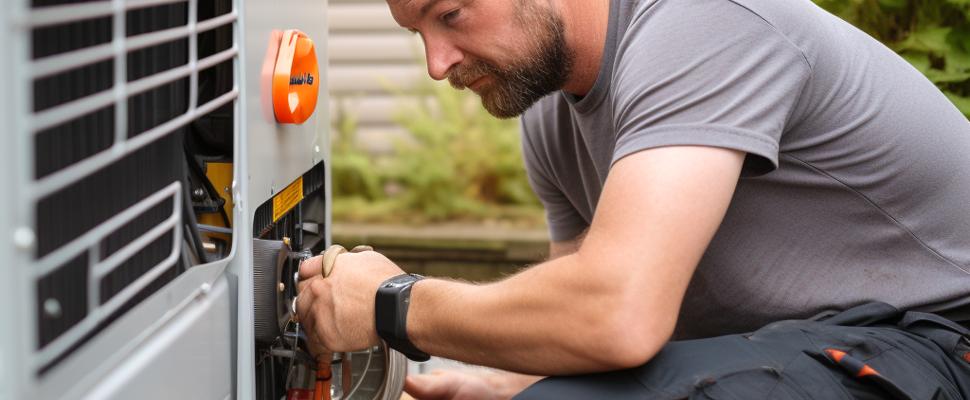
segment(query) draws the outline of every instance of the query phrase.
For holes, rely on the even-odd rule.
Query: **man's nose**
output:
[[[446,40],[428,40],[426,43],[426,55],[428,68],[428,72],[431,78],[437,80],[447,79],[449,70],[463,61],[463,52],[456,46]]]

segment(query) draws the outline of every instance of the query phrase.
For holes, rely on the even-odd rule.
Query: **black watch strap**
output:
[[[426,361],[431,358],[428,354],[416,348],[408,338],[406,322],[410,301],[410,296],[412,285],[424,277],[414,274],[403,274],[388,279],[379,286],[375,301],[375,319],[377,332],[380,338],[386,342],[387,346],[401,353],[411,360],[418,361]]]

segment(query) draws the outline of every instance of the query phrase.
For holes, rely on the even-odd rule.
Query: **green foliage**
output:
[[[351,117],[338,109],[332,166],[334,178],[334,217],[339,220],[392,222],[396,223],[463,220],[494,221],[510,224],[537,225],[542,223],[541,209],[530,188],[523,168],[517,120],[500,120],[491,116],[481,107],[478,97],[466,91],[457,91],[444,84],[428,84],[418,90],[416,103],[401,108],[395,119],[411,136],[396,143],[394,156],[378,159],[367,154],[355,144],[356,125]]]
[[[371,157],[356,145],[357,120],[345,111],[342,103],[338,102],[338,106],[334,122],[334,135],[332,141],[332,157],[331,161],[332,187],[333,193],[343,199],[357,201],[373,201],[382,197],[382,188],[380,176],[373,172]]]
[[[944,94],[970,119],[970,0],[814,0],[822,7],[865,31],[897,52],[940,88]]]

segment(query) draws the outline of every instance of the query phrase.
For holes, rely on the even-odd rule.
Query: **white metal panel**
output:
[[[235,144],[235,154],[243,159],[236,163],[233,187],[235,208],[234,221],[246,221],[245,226],[236,226],[235,235],[251,239],[254,213],[259,206],[322,160],[326,162],[325,195],[326,202],[325,243],[330,242],[330,195],[331,191],[329,163],[330,146],[327,133],[329,123],[327,67],[327,2],[315,0],[239,0],[238,9],[241,16],[238,26],[242,39],[241,62],[236,65],[243,80],[237,114],[240,134]],[[314,115],[302,125],[280,125],[275,122],[269,100],[268,81],[264,79],[264,63],[275,61],[275,54],[266,54],[275,31],[282,31],[287,29],[300,29],[314,41],[320,72],[319,97]],[[236,342],[236,399],[253,399],[255,389],[255,372],[253,319],[252,240],[237,240],[234,250],[238,256],[230,263],[228,271],[237,279]]]
[[[327,47],[326,2],[314,0],[286,0],[264,1],[252,0],[245,3],[245,44],[246,50],[243,60],[246,70],[244,80],[246,87],[246,131],[249,148],[248,154],[250,162],[248,200],[252,211],[310,169],[330,151],[326,133],[329,122],[329,116],[326,95],[328,91],[327,80],[320,78],[320,93],[315,113],[303,125],[282,125],[277,123],[266,106],[271,95],[263,71],[264,62],[268,59],[275,60],[275,54],[266,54],[274,31],[298,29],[307,34],[314,41],[321,75],[325,74],[327,63]]]
[[[223,294],[214,289],[229,259],[193,268],[116,321],[76,353],[50,372],[37,389],[36,398],[47,399],[77,399],[95,393],[110,392],[119,381],[132,388],[150,387],[156,383],[148,381],[167,381],[183,374],[205,375],[224,372],[231,376],[232,355],[220,347],[231,341],[232,335],[222,331],[222,324],[228,329],[233,320],[230,313],[217,304]],[[210,364],[184,363],[176,369],[157,368],[151,376],[132,374],[130,366],[133,359],[150,355],[165,357],[165,353],[145,352],[144,347],[151,343],[170,342],[169,335],[179,336],[171,326],[200,325],[178,329],[212,330],[212,333],[183,338],[213,348],[205,351],[208,360],[219,365],[218,371],[209,371]],[[203,393],[212,390],[220,392],[233,390],[230,383],[217,379],[200,386],[189,386],[189,381],[181,383],[184,387]],[[200,320],[195,316],[199,308],[206,310],[207,320]],[[177,352],[177,346],[170,351]]]
[[[26,186],[30,164],[28,153],[30,146],[27,135],[17,134],[25,130],[24,121],[29,102],[19,100],[27,97],[30,88],[24,67],[16,62],[29,56],[29,50],[22,31],[16,29],[14,23],[26,13],[26,0],[9,2],[0,8],[0,39],[9,53],[0,59],[0,76],[7,77],[1,85],[3,94],[0,98],[0,121],[4,121],[4,147],[8,149],[0,159],[0,186],[13,189],[0,198],[0,261],[0,268],[5,278],[0,280],[0,302],[5,305],[0,312],[0,399],[16,399],[31,391],[31,372],[25,366],[30,358],[31,342],[29,335],[33,330],[23,326],[35,323],[32,310],[24,300],[33,296],[31,275],[26,267],[33,247],[32,207],[27,200]]]
[[[227,360],[231,360],[230,297],[229,287],[224,277],[215,282],[209,291],[200,293],[181,312],[179,318],[173,320],[154,333],[121,363],[114,368],[115,373],[82,398],[89,399],[143,399],[147,400],[190,399],[223,399],[232,394],[232,372]]]

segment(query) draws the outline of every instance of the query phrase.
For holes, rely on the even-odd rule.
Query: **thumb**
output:
[[[321,275],[322,265],[322,256],[316,256],[303,261],[299,264],[299,279],[304,280]]]
[[[457,385],[446,381],[452,380],[448,376],[441,374],[430,375],[428,374],[414,375],[406,377],[404,389],[408,394],[419,400],[443,400],[450,399],[454,396]]]

